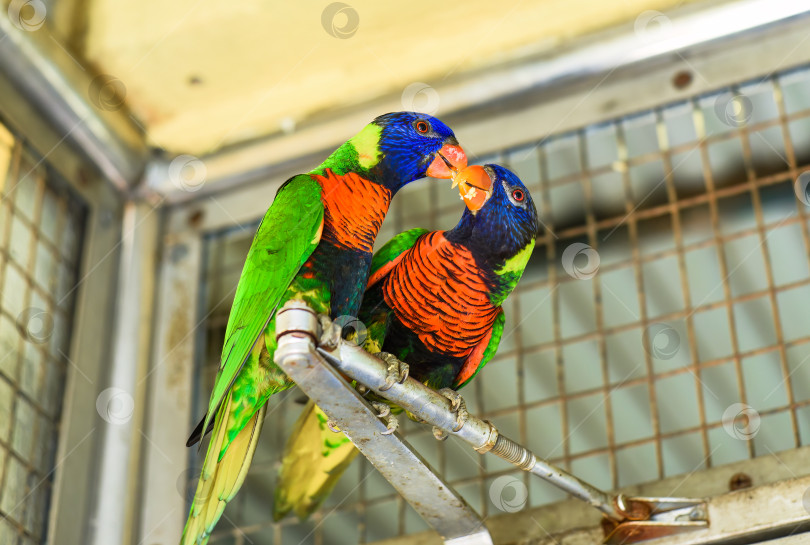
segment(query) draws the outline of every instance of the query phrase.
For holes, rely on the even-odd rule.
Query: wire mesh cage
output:
[[[42,159],[35,156],[21,139],[15,137],[0,124],[0,288],[0,469],[0,543],[44,543],[67,369],[69,345],[75,289],[78,279],[81,244],[86,214],[85,206],[52,171],[43,166]]]
[[[544,457],[600,487],[614,489],[787,450],[810,442],[809,337],[804,323],[810,303],[810,240],[807,211],[810,198],[800,176],[810,160],[810,68],[773,75],[674,104],[506,149],[474,161],[502,163],[523,179],[537,203],[544,229],[524,278],[505,304],[506,326],[497,356],[463,393],[470,409]],[[290,518],[274,524],[270,502],[282,448],[300,409],[301,393],[293,389],[273,398],[265,431],[243,492],[234,501],[212,542],[296,543],[371,542],[428,528],[362,457],[353,464],[321,511],[305,524]],[[434,441],[430,428],[409,422],[403,424],[408,441],[484,516],[560,501],[563,494],[499,460],[478,456],[459,443]],[[195,415],[202,414],[216,367],[233,293],[255,224],[210,233],[206,236],[199,348]],[[433,181],[407,186],[395,200],[378,239],[381,243],[408,227],[449,229],[460,215],[455,193]],[[494,481],[506,475],[515,483],[508,499]]]

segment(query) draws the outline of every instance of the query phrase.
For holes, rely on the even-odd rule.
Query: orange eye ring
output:
[[[429,125],[426,121],[422,120],[420,120],[416,122],[415,127],[418,132],[422,134],[426,134],[429,130]]]
[[[518,202],[522,202],[525,198],[525,193],[520,189],[517,189],[513,190],[512,195],[513,199]]]

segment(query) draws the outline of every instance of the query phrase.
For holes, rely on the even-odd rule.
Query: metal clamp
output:
[[[481,454],[484,454],[490,451],[495,445],[497,441],[499,434],[497,428],[489,421],[485,421],[490,427],[489,433],[485,441],[481,446],[477,447],[472,447]]]
[[[300,300],[290,300],[276,313],[276,322],[283,322],[284,328],[276,326],[276,338],[277,340],[284,335],[295,333],[308,335],[317,344],[321,333],[321,323],[318,316],[307,304]]]
[[[708,527],[706,504],[701,500],[678,498],[635,498],[605,492],[538,457],[528,449],[501,434],[491,422],[466,413],[462,427],[458,425],[457,402],[411,378],[388,385],[383,379],[390,373],[389,365],[356,345],[335,336],[331,322],[324,316],[318,317],[301,302],[290,301],[278,312],[276,327],[279,343],[275,356],[276,361],[340,428],[425,519],[447,539],[481,534],[482,522],[469,514],[469,508],[426,464],[396,432],[384,436],[385,443],[378,442],[386,430],[365,401],[339,374],[345,375],[375,394],[403,408],[419,420],[466,442],[480,454],[490,452],[535,475],[599,510],[606,516],[603,523],[607,544],[626,543]],[[328,339],[316,347],[320,330],[327,332]],[[449,530],[448,518],[459,516],[459,524]]]
[[[491,537],[480,517],[449,484],[445,482],[393,428],[382,421],[372,407],[315,348],[321,330],[330,342],[320,344],[318,350],[352,344],[335,338],[335,331],[328,319],[316,319],[315,314],[299,301],[289,301],[278,313],[276,319],[277,347],[275,361],[326,414],[329,418],[357,447],[392,485],[435,530],[449,543],[456,545],[492,545]],[[379,372],[372,383],[379,384],[387,369],[383,362],[359,349],[378,366]]]
[[[679,498],[629,497],[619,494],[615,499],[617,510],[625,516],[625,520],[619,521],[608,518],[603,518],[602,525],[605,535],[605,544],[610,545],[621,545],[683,533],[689,531],[707,528],[709,524],[707,505],[705,501]]]

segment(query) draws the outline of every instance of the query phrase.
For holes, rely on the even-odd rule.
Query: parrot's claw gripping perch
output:
[[[337,425],[336,421],[332,419],[328,419],[326,423],[327,428],[331,431],[337,433],[341,433],[340,429]]]
[[[384,385],[378,388],[381,391],[385,391],[391,388],[396,382],[401,384],[408,378],[409,372],[409,366],[405,363],[401,361],[391,354],[386,352],[380,352],[374,355],[387,363],[387,374]]]
[[[466,422],[469,414],[464,399],[455,391],[449,388],[444,388],[438,391],[438,392],[451,401],[451,405],[450,410],[456,414],[456,425],[452,431],[456,432],[460,431]],[[447,437],[447,433],[435,426],[433,430],[434,437],[438,440],[445,440]]]
[[[357,383],[355,387],[355,389],[361,396],[365,396],[369,391],[369,389],[364,385]]]
[[[319,341],[320,346],[327,348],[333,348],[337,346],[340,341],[342,332],[340,327],[332,321],[328,316],[321,314],[318,317],[322,332]]]
[[[391,435],[398,429],[399,425],[398,419],[392,414],[389,406],[385,403],[374,401],[371,404],[374,409],[378,411],[377,417],[384,418],[386,423],[387,429],[382,435]]]

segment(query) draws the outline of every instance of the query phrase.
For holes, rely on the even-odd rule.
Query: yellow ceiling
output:
[[[82,55],[102,73],[111,75],[124,82],[127,104],[146,129],[150,143],[174,153],[206,154],[229,144],[274,133],[319,114],[387,94],[400,94],[410,83],[425,82],[434,85],[469,70],[546,51],[571,38],[636,18],[646,10],[664,11],[685,3],[681,0],[548,0],[513,2],[470,0],[466,2],[351,0],[341,5],[327,0],[274,1],[166,0],[88,0]]]

